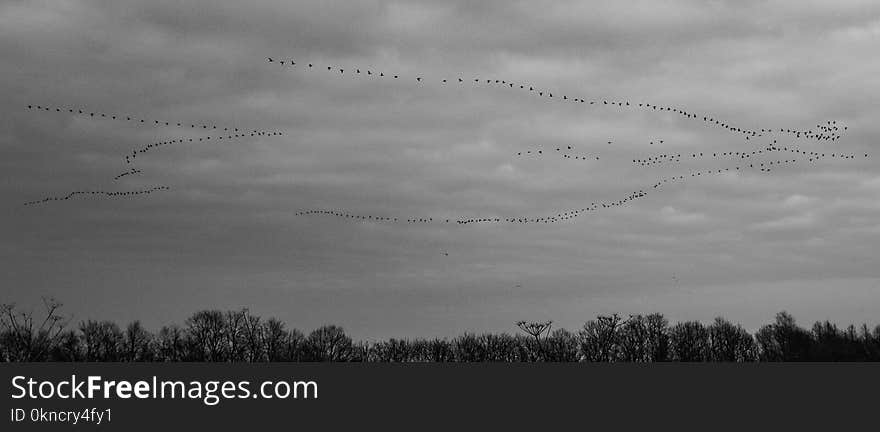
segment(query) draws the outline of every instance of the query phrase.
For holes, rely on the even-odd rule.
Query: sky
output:
[[[140,320],[150,328],[180,322],[197,309],[247,309],[306,331],[332,322],[359,339],[448,336],[464,332],[513,331],[517,320],[549,320],[572,330],[599,314],[663,313],[671,320],[711,320],[720,314],[753,330],[786,309],[807,327],[817,320],[880,324],[880,167],[877,163],[880,109],[880,4],[872,1],[329,1],[3,0],[0,11],[0,301],[36,308],[42,295],[58,298],[75,323],[85,319]],[[828,122],[847,129],[838,140],[819,142],[780,132],[749,138],[701,120],[704,115],[743,129],[813,129]],[[537,218],[617,200],[642,189],[646,196],[553,223],[453,223],[467,218]],[[131,197],[83,196],[32,205],[22,204],[76,191],[136,191],[160,186],[170,189]],[[854,156],[846,159],[769,151],[749,159],[708,154],[763,150],[775,140],[775,147]],[[391,222],[299,213],[313,208],[399,219]],[[220,140],[215,126],[281,133]],[[207,136],[214,139],[153,147],[126,164],[125,157],[151,143]],[[644,166],[632,162],[663,154],[683,154],[681,160]],[[638,102],[678,108],[699,118],[635,107]],[[799,159],[764,171],[743,165]],[[604,105],[603,101],[630,101],[630,107]],[[651,188],[674,175],[688,178]],[[431,223],[406,223],[406,218],[431,218]],[[205,125],[210,129],[194,132],[188,124]]]

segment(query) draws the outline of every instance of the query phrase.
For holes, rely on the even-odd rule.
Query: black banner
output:
[[[288,363],[284,364],[127,364],[35,363],[1,365],[4,394],[4,430],[47,430],[95,428],[109,430],[187,430],[242,430],[277,427],[287,430],[336,430],[354,427],[366,430],[519,430],[553,430],[566,426],[588,431],[598,427],[630,430],[638,428],[714,430],[718,429],[765,430],[769,427],[837,430],[864,422],[876,426],[877,390],[880,385],[880,365],[874,364],[357,364]]]

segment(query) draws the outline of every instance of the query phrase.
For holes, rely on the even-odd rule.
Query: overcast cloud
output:
[[[442,336],[464,331],[510,331],[518,319],[551,319],[571,329],[600,313],[664,313],[672,319],[709,319],[721,314],[752,329],[785,308],[802,321],[877,322],[880,310],[880,171],[874,154],[880,133],[880,4],[872,1],[411,1],[97,1],[31,0],[0,2],[0,194],[0,279],[3,300],[34,306],[42,294],[56,296],[78,318],[139,319],[152,326],[181,321],[197,308],[245,308],[307,330],[324,323],[340,324],[357,337]],[[628,204],[552,225],[367,223],[295,213],[320,207],[399,218],[537,217],[621,198],[673,174],[732,167],[740,161],[717,157],[644,168],[631,161],[662,153],[750,151],[766,145],[770,137],[752,139],[673,114],[550,101],[519,90],[470,83],[476,77],[526,83],[563,95],[674,106],[743,127],[808,129],[832,119],[849,129],[840,141],[818,143],[777,134],[778,144],[858,156],[854,159],[823,159],[759,171],[730,172],[668,185]],[[280,131],[283,135],[166,146],[138,156],[136,164],[125,165],[124,155],[149,143],[199,134],[85,116],[25,109],[30,104],[180,122]],[[172,190],[129,199],[83,198],[32,206],[21,203],[78,190],[130,190],[165,185]],[[566,146],[601,161],[515,156],[518,152]],[[353,75],[355,67],[402,75],[401,80]],[[296,59],[294,68],[266,62],[266,57]],[[144,172],[112,180],[134,165]],[[439,82],[465,77],[465,84]]]

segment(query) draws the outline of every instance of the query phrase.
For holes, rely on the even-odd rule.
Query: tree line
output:
[[[45,313],[24,312],[9,303],[0,309],[0,359],[5,362],[39,361],[174,362],[190,361],[223,362],[331,361],[342,362],[667,362],[880,361],[880,324],[870,330],[867,324],[842,328],[830,322],[817,322],[809,329],[800,327],[792,316],[785,312],[778,313],[773,322],[763,326],[753,335],[740,326],[719,317],[709,324],[693,321],[670,323],[662,314],[634,315],[624,318],[616,314],[598,316],[574,332],[561,328],[552,330],[552,322],[517,321],[518,333],[466,333],[453,338],[415,339],[390,339],[373,342],[352,340],[340,326],[325,325],[306,334],[274,318],[264,319],[244,309],[235,311],[205,310],[194,313],[180,325],[167,325],[152,333],[136,320],[122,327],[111,321],[84,320],[75,325],[60,314],[61,304],[52,299],[44,299]]]

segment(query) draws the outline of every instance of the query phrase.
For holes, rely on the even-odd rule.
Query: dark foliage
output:
[[[763,326],[756,334],[756,338],[760,351],[760,360],[765,361],[807,361],[811,359],[810,354],[814,349],[815,336],[808,331],[796,325],[794,318],[786,312],[781,312],[776,315],[775,323]]]
[[[234,362],[320,361],[335,362],[649,362],[675,361],[692,362],[815,361],[880,361],[880,327],[852,326],[843,329],[830,322],[816,322],[810,330],[799,327],[791,315],[781,311],[772,323],[761,327],[753,336],[741,326],[720,318],[708,325],[693,321],[671,324],[660,314],[632,315],[625,319],[616,314],[600,316],[588,322],[576,334],[564,329],[551,330],[551,322],[517,321],[518,334],[499,333],[465,334],[449,339],[391,339],[374,342],[354,342],[339,326],[325,325],[305,335],[275,319],[262,319],[245,309],[237,311],[203,310],[186,319],[183,326],[169,325],[152,334],[136,320],[122,328],[114,322],[86,320],[71,328],[59,312],[61,305],[53,300],[45,300],[43,314],[19,311],[14,305],[4,305],[0,311],[0,360],[7,362],[28,361],[92,361],[171,362],[189,361]]]

